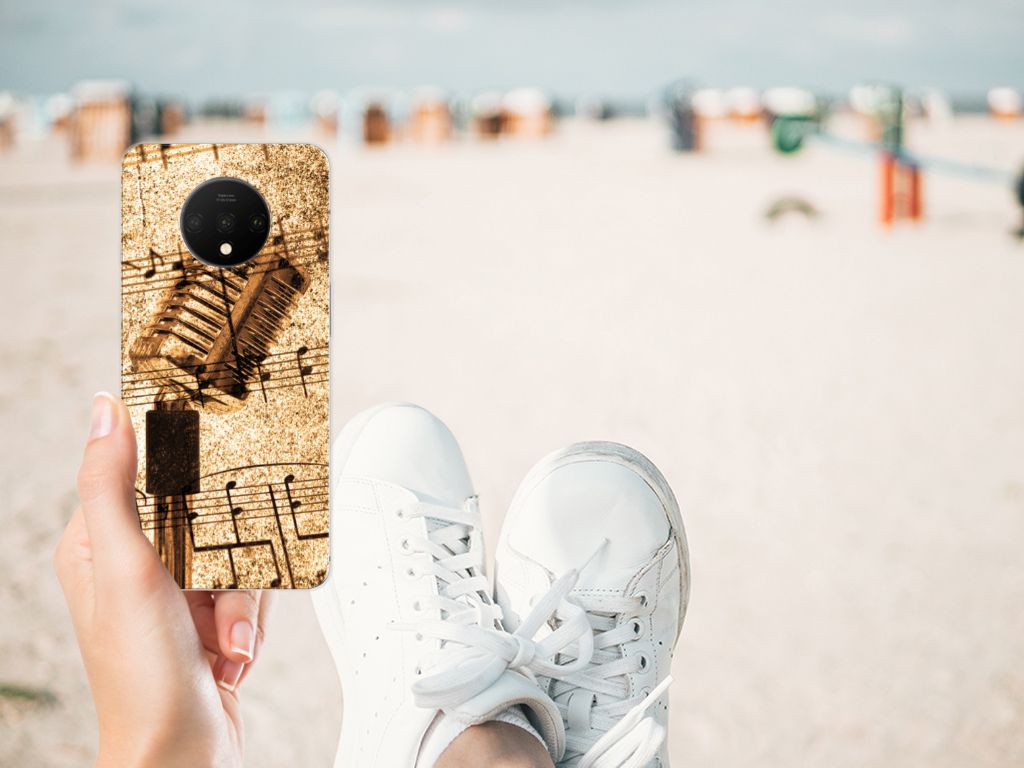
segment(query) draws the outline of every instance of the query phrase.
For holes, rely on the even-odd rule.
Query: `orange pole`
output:
[[[910,179],[910,218],[914,221],[921,221],[923,218],[923,207],[921,195],[921,168],[915,164],[908,167]]]
[[[880,223],[884,226],[892,225],[894,214],[894,184],[895,156],[889,152],[881,152],[880,182],[880,205],[879,209]]]

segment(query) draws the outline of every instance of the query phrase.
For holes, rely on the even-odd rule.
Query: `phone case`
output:
[[[329,563],[329,246],[329,165],[321,149],[305,144],[140,144],[127,151],[122,163],[122,397],[129,409],[138,440],[139,458],[136,496],[141,525],[174,579],[183,589],[312,588],[325,580]],[[261,193],[269,208],[269,235],[257,255],[243,266],[213,267],[193,256],[182,236],[181,207],[198,184],[220,177],[243,180]]]

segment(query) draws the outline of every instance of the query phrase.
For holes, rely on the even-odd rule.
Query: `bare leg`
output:
[[[492,768],[553,768],[553,763],[545,747],[533,736],[517,726],[502,722],[492,721],[466,729],[443,751],[434,768],[475,768],[480,765]]]

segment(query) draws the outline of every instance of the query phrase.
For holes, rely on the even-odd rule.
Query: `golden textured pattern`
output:
[[[186,589],[314,587],[326,577],[329,555],[328,460],[329,448],[328,367],[329,306],[328,235],[328,161],[320,149],[302,144],[148,145],[133,147],[124,157],[122,175],[122,393],[139,439],[138,505],[141,523],[173,576]],[[198,184],[217,176],[244,179],[262,193],[271,211],[270,237],[258,255],[245,266],[227,269],[207,266],[190,255],[179,232],[179,211],[190,193]]]

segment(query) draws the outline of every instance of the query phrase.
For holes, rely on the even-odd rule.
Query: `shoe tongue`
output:
[[[436,517],[425,516],[423,520],[425,531],[429,535],[437,531],[453,525],[451,521]],[[456,554],[460,554],[466,551],[469,545],[469,530],[466,537],[460,540],[464,547]],[[421,500],[429,504],[439,504],[440,502],[429,497],[423,497]],[[475,497],[471,497],[463,503],[475,505]]]
[[[455,524],[450,521],[435,517],[424,517],[423,522],[424,530],[429,539],[434,537],[431,535],[438,531],[451,527]],[[457,551],[452,551],[452,554],[464,554],[469,548],[469,540],[471,528],[469,529],[464,537],[459,538],[457,542],[460,546]],[[447,543],[443,545],[451,551],[451,543]]]
[[[562,757],[565,747],[565,733],[560,713],[551,698],[542,691],[535,682],[516,671],[506,670],[492,685],[458,707],[450,710],[450,714],[472,724],[479,724],[493,719],[499,713],[517,705],[522,706],[529,721],[541,736],[552,758],[556,762]]]
[[[452,523],[433,517],[429,517],[424,519],[426,531],[429,533],[448,527]]]

